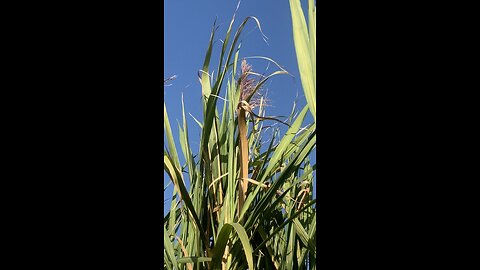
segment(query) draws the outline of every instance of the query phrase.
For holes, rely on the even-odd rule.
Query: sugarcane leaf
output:
[[[166,252],[168,260],[169,259],[173,266],[173,269],[178,269],[177,262],[174,252],[174,249],[172,244],[170,241],[166,228],[164,226],[164,249]]]
[[[219,233],[217,237],[217,241],[213,250],[212,267],[214,269],[221,269],[221,260],[226,248],[227,240],[230,239],[230,234],[234,229],[237,235],[241,242],[248,265],[249,269],[254,269],[252,248],[249,241],[248,236],[243,226],[237,223],[225,223]]]
[[[316,82],[315,80],[316,76],[314,71],[316,66],[315,53],[312,47],[316,46],[315,43],[311,44],[310,40],[316,37],[310,37],[305,18],[301,5],[300,0],[289,0],[291,12],[293,32],[293,36],[299,71],[303,88],[308,105],[315,122],[316,122],[316,87],[315,89]],[[308,5],[313,6],[313,2]],[[311,24],[314,23],[312,18]],[[312,2],[312,0],[308,0]]]

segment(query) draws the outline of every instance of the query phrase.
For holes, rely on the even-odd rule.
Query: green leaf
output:
[[[180,258],[176,261],[179,263],[193,263],[208,262],[212,261],[212,258],[208,257],[182,257],[184,258]]]
[[[303,88],[308,105],[316,123],[316,76],[315,72],[316,66],[316,59],[315,57],[316,53],[312,47],[316,46],[314,42],[310,43],[310,40],[315,38],[315,36],[310,37],[305,18],[301,5],[300,0],[289,0],[291,12],[294,42],[298,66]],[[310,24],[312,29],[315,23],[312,18]],[[309,7],[313,6],[313,3],[309,3]],[[314,14],[312,9],[311,15]],[[313,0],[309,0],[309,2],[313,2]],[[311,32],[315,32],[313,28]]]
[[[260,182],[263,182],[268,175],[276,164],[282,157],[288,146],[291,142],[295,136],[298,131],[299,131],[307,112],[308,108],[306,105],[301,112],[300,112],[295,121],[287,131],[285,135],[280,142],[272,156],[267,167],[265,171],[266,171],[262,178]]]
[[[217,27],[216,28],[216,23],[214,22],[208,46],[206,55],[204,61],[203,67],[201,72],[201,76],[200,80],[202,88],[202,95],[208,98],[210,95],[211,91],[211,87],[209,73],[209,65],[211,57],[212,51],[212,47],[213,41]]]
[[[221,263],[222,257],[225,251],[226,245],[232,230],[234,228],[240,240],[243,247],[244,253],[246,257],[249,269],[254,269],[253,256],[252,248],[245,230],[244,227],[237,223],[226,223],[222,228],[219,233],[217,237],[217,242],[213,250],[212,269],[221,269]]]
[[[175,269],[178,269],[177,262],[174,252],[174,249],[172,244],[170,241],[166,228],[164,226],[164,250],[166,251],[167,257],[173,265],[174,270]]]
[[[270,236],[257,246],[253,252],[254,253],[255,253],[261,248],[273,237],[279,232],[285,228],[283,227],[293,222],[293,218],[294,219],[301,214],[306,210],[312,205],[316,203],[316,199],[314,199],[304,206],[304,207],[297,211],[289,218],[275,229],[270,235]]]
[[[176,168],[175,168],[167,155],[164,155],[164,162],[165,168],[178,190],[180,194],[182,200],[184,201],[187,208],[197,228],[196,228],[200,233],[201,238],[205,246],[208,246],[208,241],[203,228],[193,205],[190,197],[183,182],[182,176]]]
[[[164,104],[164,128],[166,133],[168,145],[168,149],[171,156],[174,164],[176,165],[174,166],[180,167],[180,163],[179,161],[175,143],[173,137],[172,129],[171,128],[169,119],[165,103]]]

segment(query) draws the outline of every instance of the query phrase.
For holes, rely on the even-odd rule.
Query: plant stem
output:
[[[240,141],[240,170],[239,193],[239,205],[238,214],[240,215],[246,198],[246,194],[248,186],[248,181],[246,180],[248,177],[248,145],[247,138],[246,115],[246,111],[241,107],[239,107],[238,114],[239,139]]]

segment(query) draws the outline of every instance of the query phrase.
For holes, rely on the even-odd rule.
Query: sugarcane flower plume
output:
[[[240,95],[240,101],[247,101],[251,108],[253,108],[259,105],[259,100],[260,94],[258,90],[255,94],[254,92],[259,82],[254,78],[252,78],[252,66],[247,63],[245,59],[241,62],[241,72],[239,81],[241,94]],[[253,93],[253,98],[252,96]]]

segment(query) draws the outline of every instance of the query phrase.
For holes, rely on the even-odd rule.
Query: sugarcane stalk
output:
[[[242,106],[238,106],[238,125],[239,131],[240,151],[240,168],[239,195],[238,204],[239,202],[238,211],[239,216],[243,208],[246,198],[248,186],[248,145],[247,136],[246,115],[246,111]]]

